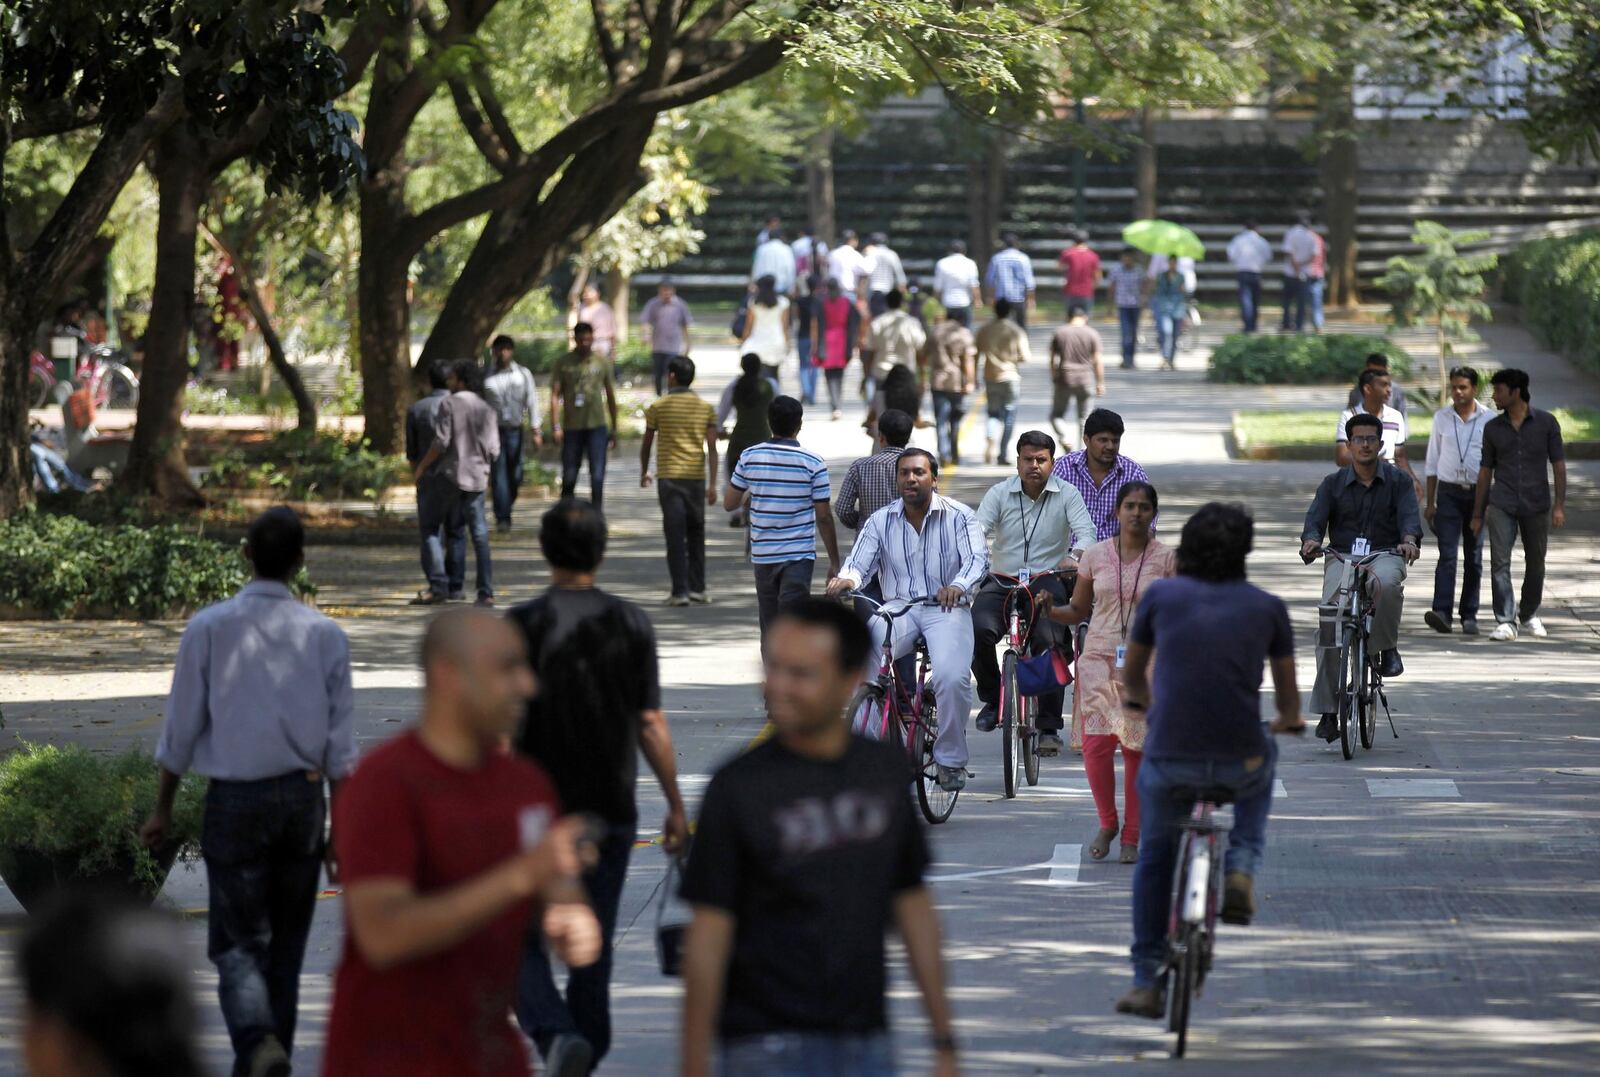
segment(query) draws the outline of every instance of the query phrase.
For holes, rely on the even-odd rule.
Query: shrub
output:
[[[1365,365],[1365,357],[1376,350],[1389,356],[1391,372],[1402,378],[1410,372],[1410,355],[1388,338],[1356,334],[1276,335],[1240,333],[1227,337],[1211,356],[1207,379],[1217,382],[1252,384],[1353,384]]]
[[[44,854],[79,853],[78,872],[89,876],[127,857],[132,859],[137,880],[153,891],[162,883],[159,865],[138,839],[137,830],[156,805],[158,769],[149,753],[136,749],[114,756],[98,755],[79,745],[54,746],[26,743],[0,760],[0,846],[31,849]],[[204,782],[191,774],[180,783],[168,837],[184,850],[199,842],[203,814]]]
[[[557,360],[569,351],[564,334],[560,336],[525,337],[518,340],[514,354],[515,360],[541,376],[548,375]],[[620,378],[636,378],[652,374],[650,353],[641,340],[633,337],[619,348],[615,361],[616,374]]]
[[[74,517],[25,511],[0,520],[0,604],[51,617],[67,619],[76,615],[162,617],[189,611],[230,596],[249,578],[248,567],[238,548],[226,546],[171,525],[144,527],[128,525],[99,526]]]
[[[1521,306],[1523,319],[1549,347],[1566,353],[1589,370],[1600,372],[1600,230],[1593,230],[1566,237],[1539,240],[1523,245],[1505,261],[1502,281],[1504,298]]]
[[[201,484],[209,488],[248,489],[270,489],[291,500],[378,498],[391,487],[409,480],[410,468],[401,456],[384,456],[373,451],[365,440],[347,439],[338,433],[295,430],[279,433],[263,445],[232,449],[216,457]]]

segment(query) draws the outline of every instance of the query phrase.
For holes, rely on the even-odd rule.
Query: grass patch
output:
[[[1332,454],[1338,413],[1331,410],[1269,411],[1239,411],[1235,417],[1234,427],[1240,450],[1268,447],[1278,448],[1323,446]],[[1600,409],[1584,408],[1575,409],[1559,408],[1552,411],[1562,428],[1563,438],[1566,442],[1600,440]],[[1407,453],[1420,461],[1428,437],[1429,427],[1416,421],[1418,417],[1415,412],[1407,414],[1412,423]]]

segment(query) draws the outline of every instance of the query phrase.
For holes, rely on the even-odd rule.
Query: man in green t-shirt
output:
[[[611,361],[593,350],[594,332],[590,324],[581,322],[573,328],[574,349],[556,362],[551,378],[551,409],[554,441],[562,448],[562,498],[572,498],[583,458],[587,454],[591,483],[591,500],[596,507],[601,506],[608,448],[616,448],[618,424],[614,369]]]

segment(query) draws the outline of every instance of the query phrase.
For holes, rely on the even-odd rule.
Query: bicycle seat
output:
[[[1218,806],[1232,803],[1235,798],[1235,792],[1231,787],[1214,786],[1179,786],[1171,789],[1171,798],[1174,804],[1187,807],[1198,801],[1206,801]]]

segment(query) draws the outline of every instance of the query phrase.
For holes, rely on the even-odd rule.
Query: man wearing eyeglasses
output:
[[[1326,534],[1329,545],[1342,554],[1358,558],[1379,550],[1392,550],[1369,563],[1378,590],[1369,646],[1380,653],[1380,674],[1386,678],[1398,677],[1405,671],[1397,646],[1407,567],[1419,557],[1422,528],[1415,490],[1409,475],[1379,457],[1385,434],[1384,422],[1376,415],[1363,412],[1349,417],[1342,432],[1351,463],[1323,479],[1306,516],[1302,537],[1301,557],[1308,565],[1316,556]],[[1312,710],[1321,714],[1316,734],[1331,743],[1338,736],[1335,708],[1338,651],[1316,648],[1317,674],[1312,696]],[[1330,558],[1325,567],[1322,603],[1332,602],[1354,568]]]

